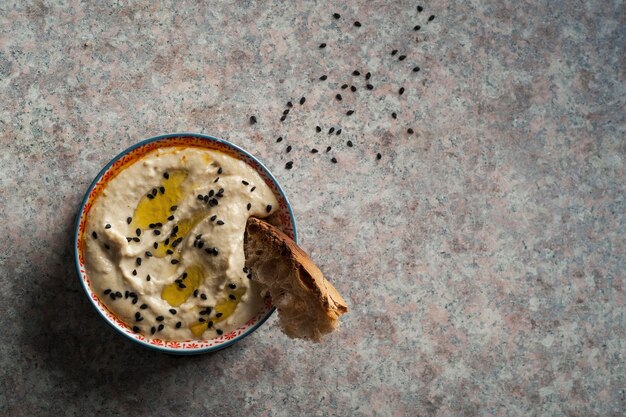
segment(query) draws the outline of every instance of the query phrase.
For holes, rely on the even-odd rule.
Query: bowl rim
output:
[[[193,355],[218,351],[230,346],[251,334],[264,324],[275,311],[273,306],[256,324],[246,330],[241,334],[221,344],[207,347],[181,349],[164,346],[154,345],[135,338],[125,332],[105,316],[90,295],[88,285],[82,277],[79,258],[79,245],[80,225],[85,207],[94,188],[111,166],[127,154],[140,147],[150,143],[175,137],[192,137],[223,144],[234,149],[255,161],[274,183],[285,203],[293,228],[294,240],[297,244],[297,229],[292,207],[283,189],[277,179],[267,167],[253,155],[245,149],[226,140],[206,134],[186,132],[157,135],[143,140],[134,144],[120,152],[101,169],[89,186],[81,202],[75,221],[73,242],[74,262],[79,281],[87,298],[92,306],[104,320],[108,324],[120,334],[144,347],[164,353],[180,355]]]

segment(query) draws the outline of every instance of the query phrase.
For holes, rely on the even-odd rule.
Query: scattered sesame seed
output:
[[[246,205],[248,212],[250,210],[252,205],[250,204],[252,203],[248,203],[247,206]]]
[[[148,307],[148,305],[146,304],[142,304],[140,307],[140,309],[147,309]]]
[[[126,237],[127,241],[127,242],[131,242],[132,240],[132,238],[130,237]]]
[[[142,260],[139,256],[137,259],[136,257],[136,262],[138,266],[140,266],[142,262]]]
[[[162,324],[159,325],[157,330],[160,331],[162,331],[164,329],[164,325]]]
[[[163,316],[158,316],[154,319],[157,319],[155,320],[161,322],[165,319],[164,318]]]
[[[290,108],[294,106],[293,105],[291,101],[288,101],[286,105]]]
[[[354,24],[355,27],[361,27],[361,23],[359,21],[355,21]]]
[[[352,92],[356,92],[357,90],[358,89],[354,86],[351,86],[350,89]]]
[[[318,132],[318,133],[322,131],[320,130],[322,130],[320,126],[316,126],[316,132]]]
[[[225,224],[224,221],[220,220],[219,220],[215,223],[218,225],[223,225]]]
[[[173,251],[171,249],[167,249],[166,254],[171,255],[173,254]]]
[[[219,181],[219,177],[217,177],[214,181],[214,183],[217,183]]]
[[[320,49],[322,49],[326,47],[328,45],[325,43],[321,43],[319,46]]]
[[[145,254],[147,257],[151,257],[153,256],[151,252],[150,251],[146,251]]]
[[[94,230],[92,233],[93,238],[96,239],[98,238],[98,236],[96,232]]]
[[[206,293],[205,295],[204,293],[200,295],[200,298],[204,300],[208,300],[207,299]]]
[[[158,230],[153,230],[153,232],[155,235],[159,235],[162,233]]]
[[[150,281],[151,280],[151,276],[148,274],[146,278],[146,281]]]
[[[109,250],[110,248],[110,246],[109,245],[105,243],[104,245],[103,245],[106,250]]]
[[[349,116],[353,114],[354,114],[355,111],[353,110],[348,110],[346,113],[347,116]]]
[[[393,112],[392,113],[391,115],[393,119],[397,119],[397,113]]]
[[[153,336],[156,332],[156,328],[155,327],[151,327],[151,333]]]
[[[278,143],[282,141],[284,139],[282,137],[278,137],[276,141]]]
[[[333,16],[335,19],[339,19],[341,17],[339,13],[334,13]]]
[[[418,72],[420,71],[420,67],[418,66],[417,66],[413,68],[413,72]]]
[[[140,332],[140,328],[137,326],[133,326],[132,330],[136,333],[139,333]]]
[[[186,288],[186,285],[182,283],[181,283],[177,285],[180,287],[178,288],[182,289]]]
[[[110,224],[106,224],[105,227],[105,229],[110,229],[111,227],[111,225]]]
[[[286,153],[288,153],[292,150],[292,146],[289,145],[286,149]]]
[[[159,192],[162,194],[166,193],[165,192],[165,188],[164,186],[160,186],[159,188]]]
[[[214,215],[210,217],[210,221],[215,221],[217,219],[217,215]]]
[[[312,148],[310,152],[314,154],[319,152],[318,151],[318,150],[314,148]]]
[[[250,122],[250,124],[256,124],[257,122],[257,118],[254,116],[250,116],[249,120]]]
[[[433,20],[434,20],[435,16],[433,15],[431,15],[428,19],[429,22]]]
[[[323,81],[327,80],[328,76],[327,78],[327,75],[322,75],[319,79]]]
[[[209,320],[207,324],[207,327],[210,328],[212,327],[214,323],[212,322],[214,321]]]
[[[222,335],[223,333],[223,331],[219,329],[216,329],[216,333],[219,335]]]
[[[402,95],[403,94],[405,90],[404,87],[401,87],[398,92],[400,94],[398,95]]]
[[[424,11],[423,10],[423,7],[419,5],[417,7],[417,11],[420,12]]]
[[[256,186],[253,186],[250,190],[250,192],[254,192],[256,188]]]
[[[177,314],[177,310],[173,309],[169,309],[169,311],[172,315],[176,315]]]
[[[171,264],[178,264],[179,262],[180,261],[176,259],[172,259],[171,262]]]
[[[396,50],[395,48],[393,51],[392,49],[391,55],[393,56],[397,54],[398,52],[397,48]]]
[[[219,175],[221,175],[223,171],[222,167],[219,167],[217,173]]]
[[[342,131],[342,129],[339,129],[336,131],[336,135],[340,135]]]
[[[371,84],[367,84],[366,87],[368,90],[371,90],[375,87]]]
[[[365,76],[365,79],[368,80],[371,78],[371,73],[369,72],[367,72]]]
[[[111,289],[105,289],[104,294],[105,295],[109,295],[107,294],[111,293]]]
[[[137,275],[137,271],[135,269],[132,271],[132,275],[135,276]]]
[[[417,26],[414,26],[413,30],[415,31],[419,31],[421,28],[421,26],[419,25],[415,25]]]
[[[177,207],[177,205],[173,205],[175,206],[171,206],[170,209],[172,212],[176,211]]]
[[[377,153],[376,158],[378,160],[380,160],[382,157],[381,153]]]
[[[130,224],[132,221],[132,217],[128,217],[127,220],[127,224]]]
[[[135,314],[135,318],[136,320],[140,318],[141,317],[141,313],[140,312],[136,312]]]
[[[140,239],[138,237],[134,237],[131,239],[135,242],[140,242]]]
[[[351,140],[348,140],[347,142],[347,146],[349,147],[353,147],[353,144]]]
[[[348,84],[343,84],[341,87],[341,89],[345,89],[348,88]]]
[[[283,115],[288,115],[290,110],[291,109],[287,109],[283,111]]]
[[[342,99],[342,98],[341,94],[338,94],[334,97],[339,101],[343,100]]]
[[[163,176],[165,179],[169,179],[169,175],[168,172],[164,172],[163,175]]]
[[[156,196],[158,192],[156,188],[153,188],[151,192],[151,193],[154,197]]]
[[[236,300],[236,296],[233,294],[229,294],[229,299],[234,300]]]
[[[400,61],[404,61],[402,60],[406,59],[406,55],[400,55],[398,59]]]
[[[243,180],[242,179],[242,184],[245,185],[249,185],[249,183],[247,181]]]
[[[272,208],[272,206],[271,205],[267,205],[266,208],[266,212],[269,213],[271,212]]]
[[[326,148],[326,152],[328,153],[332,148],[333,147],[329,146]]]
[[[332,164],[333,163],[337,163],[337,159],[334,157],[332,158],[331,159]]]
[[[331,127],[328,132],[328,134],[332,134],[334,132],[335,128],[333,127]]]
[[[229,288],[234,289],[236,289],[236,284],[232,283],[230,283],[229,286]]]
[[[129,295],[129,291],[127,289],[124,294],[124,298],[127,299],[128,299]]]
[[[182,322],[178,321],[180,322],[177,322],[175,326],[176,328],[180,328],[182,326]]]
[[[407,128],[407,133],[409,134],[413,134],[414,132],[415,131],[411,128],[409,128],[408,130]]]
[[[306,99],[305,97],[301,97],[300,101],[299,102],[300,105],[303,105],[305,103]]]
[[[357,70],[354,70],[352,73],[353,76],[359,76],[360,74],[361,73]]]
[[[290,161],[285,164],[285,169],[291,169],[293,166],[293,161]]]
[[[118,292],[115,292],[116,297],[121,298],[123,297],[123,294],[121,292],[117,291]]]

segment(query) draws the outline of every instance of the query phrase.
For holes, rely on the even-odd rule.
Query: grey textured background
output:
[[[414,2],[359,1],[349,2],[169,2],[165,3],[0,1],[0,202],[5,240],[0,256],[0,414],[8,416],[93,415],[441,416],[619,416],[626,407],[624,356],[625,172],[625,4],[620,1],[543,2],[505,1],[448,1],[424,3],[420,14]],[[217,354],[179,358],[146,351],[114,333],[89,306],[73,270],[71,239],[74,216],[89,183],[103,165],[124,148],[149,136],[178,131],[207,133],[233,141],[254,153],[274,171],[294,206],[302,244],[345,296],[351,308],[339,331],[318,346],[288,339],[279,332],[275,317],[247,339]],[[296,105],[284,123],[278,121],[287,100],[308,97],[304,106]],[[342,127],[342,136],[315,133],[315,125]],[[349,75],[355,69],[372,74],[373,91],[365,90],[365,79]],[[358,87],[356,94],[339,88],[345,82]]]

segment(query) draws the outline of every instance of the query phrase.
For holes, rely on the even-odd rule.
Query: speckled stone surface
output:
[[[415,2],[362,1],[358,2],[179,2],[164,4],[116,2],[0,2],[0,204],[5,241],[0,252],[0,416],[220,416],[243,415],[276,416],[619,416],[626,407],[625,376],[625,133],[626,9],[622,1],[543,2],[493,1],[430,1],[419,14]],[[178,131],[207,133],[233,141],[254,153],[274,171],[294,206],[301,243],[346,297],[351,309],[340,329],[319,346],[287,339],[279,330],[275,316],[254,335],[217,354],[178,358],[148,351],[120,337],[99,318],[81,291],[73,266],[71,243],[74,216],[88,184],[107,161],[128,146],[149,136]],[[288,99],[296,103],[284,122],[279,121]],[[326,134],[330,126],[343,129],[340,136]],[[345,83],[357,87],[357,92],[339,89]]]

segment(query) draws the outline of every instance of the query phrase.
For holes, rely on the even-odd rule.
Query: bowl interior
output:
[[[264,309],[239,328],[210,340],[165,341],[157,339],[149,339],[140,334],[134,333],[131,328],[108,309],[91,287],[90,280],[85,271],[83,252],[87,216],[94,202],[113,178],[124,169],[148,153],[158,148],[175,146],[198,147],[222,152],[244,161],[255,169],[274,193],[279,203],[279,209],[272,216],[272,223],[293,239],[297,239],[295,222],[290,205],[282,189],[269,170],[248,152],[224,140],[204,135],[183,133],[160,136],[143,141],[125,150],[105,166],[94,180],[86,194],[78,214],[75,233],[75,261],[81,283],[92,304],[108,323],[121,333],[144,346],[169,353],[182,354],[195,354],[217,350],[228,346],[254,331],[273,313],[274,309],[270,302],[266,300]]]

